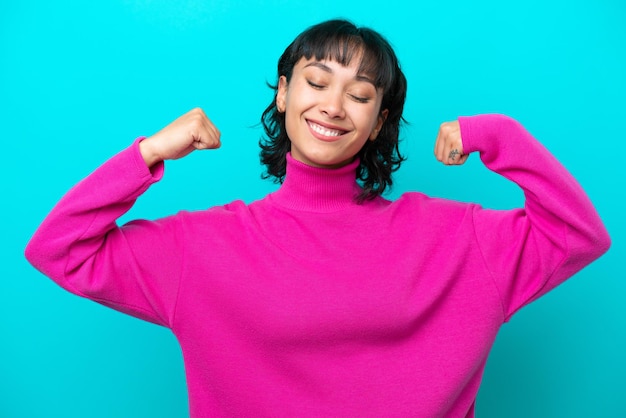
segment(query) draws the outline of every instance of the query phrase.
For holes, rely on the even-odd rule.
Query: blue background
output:
[[[0,293],[0,417],[186,417],[187,397],[182,358],[175,339],[168,330],[130,318],[64,292],[26,263],[22,251],[34,229],[65,191],[114,153],[129,145],[136,136],[151,134],[190,108],[200,105],[222,131],[223,147],[219,151],[196,153],[183,160],[169,163],[166,178],[147,192],[127,216],[154,218],[184,209],[199,209],[241,198],[247,202],[259,198],[277,186],[259,178],[262,170],[258,160],[259,116],[273,95],[264,82],[273,81],[276,61],[289,42],[307,26],[329,18],[344,17],[381,31],[395,46],[410,84],[405,116],[412,123],[402,133],[406,162],[389,197],[411,190],[505,209],[523,204],[518,188],[486,170],[475,155],[464,167],[444,167],[433,159],[432,150],[439,123],[464,115],[491,112],[507,113],[520,121],[574,173],[594,201],[614,240],[608,254],[547,296],[521,311],[502,329],[488,363],[477,406],[478,417],[622,417],[626,385],[625,228],[620,204],[625,191],[624,134],[626,87],[626,7],[622,1],[396,1],[217,1],[113,0],[104,2],[38,1],[0,2],[0,131],[3,209]]]

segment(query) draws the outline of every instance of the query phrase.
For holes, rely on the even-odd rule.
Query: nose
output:
[[[328,89],[330,90],[327,90],[320,107],[322,113],[323,113],[332,119],[340,119],[345,116],[345,112],[343,104],[344,97],[342,92]]]

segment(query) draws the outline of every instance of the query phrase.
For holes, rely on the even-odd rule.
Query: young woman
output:
[[[248,205],[240,201],[198,212],[184,212],[156,221],[137,220],[118,228],[116,221],[149,186],[161,178],[165,160],[181,158],[195,150],[219,148],[220,132],[200,109],[191,110],[151,137],[139,139],[69,191],[48,216],[29,243],[25,254],[32,264],[69,291],[172,330],[183,348],[192,417],[247,416],[471,417],[487,356],[499,329],[516,311],[561,283],[606,251],[611,242],[596,211],[575,179],[517,122],[502,115],[480,115],[442,124],[435,145],[435,155],[443,164],[463,164],[471,152],[478,153],[486,167],[520,185],[526,196],[525,207],[504,212],[408,192],[394,202],[380,197],[402,160],[397,148],[407,83],[392,49],[378,33],[343,21],[328,21],[310,28],[297,37],[279,59],[275,99],[261,117],[267,135],[261,142],[261,158],[270,176],[283,183],[276,192]]]

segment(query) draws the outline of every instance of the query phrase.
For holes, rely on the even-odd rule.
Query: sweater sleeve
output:
[[[139,152],[140,138],[130,147],[116,155],[71,189],[56,205],[37,230],[27,245],[25,252],[26,258],[39,270],[65,289],[80,296],[88,298],[128,314],[165,326],[171,324],[174,312],[182,260],[182,237],[176,216],[156,221],[134,221],[121,227],[117,227],[116,220],[130,209],[136,199],[163,175],[163,162],[148,170]]]
[[[525,200],[524,208],[510,211],[489,210],[477,208],[473,214],[477,241],[487,267],[501,296],[506,321],[519,309],[560,284],[607,251],[610,245],[610,238],[598,214],[584,191],[573,177],[532,135],[513,119],[499,114],[459,118],[464,152],[479,152],[481,160],[487,168],[514,182],[523,189]]]

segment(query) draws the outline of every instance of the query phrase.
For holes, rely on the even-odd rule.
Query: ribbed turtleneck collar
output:
[[[288,152],[287,157],[286,175],[283,183],[280,188],[269,196],[272,201],[284,207],[297,210],[320,212],[333,212],[355,204],[355,198],[361,189],[356,180],[356,170],[360,163],[358,159],[343,167],[335,169],[313,167],[296,160]]]

